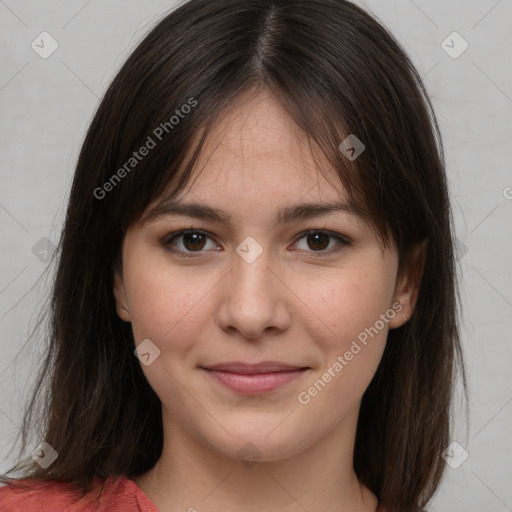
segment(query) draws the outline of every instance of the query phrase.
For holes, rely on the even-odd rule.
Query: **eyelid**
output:
[[[191,228],[185,228],[174,231],[169,233],[162,238],[163,243],[168,242],[182,235],[190,233],[198,233],[202,234],[211,238],[215,238],[207,232],[201,229],[195,228],[189,227]]]
[[[321,233],[326,235],[337,240],[338,241],[337,245],[327,250],[317,251],[310,250],[305,252],[309,253],[313,255],[313,257],[327,257],[342,250],[345,247],[352,245],[351,240],[346,236],[336,232],[321,228],[311,229],[301,232],[296,238],[293,244],[295,244],[300,240],[305,237],[311,234],[317,233]]]
[[[160,241],[163,245],[167,246],[169,244],[174,240],[190,233],[198,233],[212,240],[218,245],[221,245],[217,241],[213,235],[201,229],[193,228],[185,228],[177,230],[170,233],[163,237]],[[186,251],[189,253],[194,253],[194,251]],[[206,251],[195,251],[198,253],[204,252]],[[177,252],[183,252],[178,250]]]
[[[327,229],[323,228],[318,228],[314,229],[309,229],[302,232],[296,237],[296,240],[299,240],[305,236],[315,233],[321,233],[340,240],[347,244],[352,243],[348,236],[342,234],[337,232],[331,231]]]

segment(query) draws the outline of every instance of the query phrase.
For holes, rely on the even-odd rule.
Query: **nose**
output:
[[[237,332],[243,337],[249,339],[257,339],[267,334],[285,331],[290,326],[290,307],[289,298],[291,293],[283,281],[278,275],[277,265],[271,261],[268,251],[263,250],[257,259],[250,263],[235,253],[233,266],[224,283],[221,293],[221,299],[217,314],[217,318],[220,328],[231,334]]]

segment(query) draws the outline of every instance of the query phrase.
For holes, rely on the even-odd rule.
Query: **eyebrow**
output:
[[[173,200],[168,200],[159,204],[155,207],[145,216],[144,221],[149,222],[163,216],[184,216],[198,219],[216,221],[227,225],[231,225],[231,219],[232,215],[227,214],[225,211],[198,203],[186,203]],[[342,212],[361,217],[365,216],[361,210],[342,202],[323,202],[319,203],[304,203],[282,208],[276,214],[275,223],[289,223],[295,220],[315,218],[337,212]]]

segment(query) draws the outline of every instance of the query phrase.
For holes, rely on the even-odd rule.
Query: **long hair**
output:
[[[127,229],[142,217],[150,204],[173,186],[171,195],[179,193],[191,178],[194,165],[215,120],[242,92],[265,89],[275,96],[316,150],[320,150],[336,171],[349,196],[386,243],[392,240],[398,249],[400,270],[411,248],[425,239],[428,243],[428,253],[415,312],[402,328],[391,330],[380,365],[362,400],[357,428],[353,463],[358,478],[372,490],[389,512],[423,509],[441,482],[444,464],[441,454],[450,442],[452,396],[459,369],[466,389],[463,359],[457,328],[458,308],[453,229],[441,137],[434,111],[419,74],[400,45],[375,17],[345,0],[189,0],[164,17],[135,48],[109,86],[88,129],[77,162],[64,225],[58,247],[58,263],[51,293],[48,336],[44,360],[23,420],[20,458],[25,449],[30,428],[37,428],[39,437],[59,452],[56,461],[45,470],[28,457],[6,473],[21,472],[21,477],[2,476],[1,482],[19,483],[21,479],[74,482],[85,494],[91,490],[94,479],[123,475],[134,477],[150,469],[160,457],[163,441],[161,404],[145,377],[135,356],[131,326],[117,317],[113,290],[113,271],[119,263],[122,242]],[[349,135],[355,135],[366,147],[356,160],[350,160],[339,147]]]

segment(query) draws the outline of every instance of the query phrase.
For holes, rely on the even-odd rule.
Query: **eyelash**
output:
[[[213,240],[213,239],[207,232],[197,229],[190,228],[177,231],[169,234],[162,241],[162,243],[167,250],[175,254],[188,258],[195,258],[200,256],[203,251],[184,251],[178,250],[171,246],[170,243],[177,238],[187,234],[196,233],[203,235]],[[313,253],[317,257],[324,257],[341,250],[345,247],[351,245],[350,241],[347,238],[329,231],[320,229],[312,229],[301,233],[294,243],[311,234],[324,234],[338,241],[338,245],[328,250],[314,251],[306,251]]]

